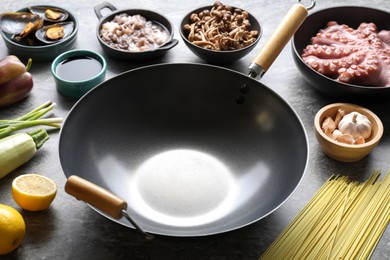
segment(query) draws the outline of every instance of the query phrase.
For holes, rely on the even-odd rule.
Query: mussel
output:
[[[14,35],[19,35],[22,31],[26,29],[27,24],[29,24],[29,23],[38,25],[42,23],[43,24],[42,18],[38,15],[27,12],[5,12],[7,13],[2,13],[0,16],[0,27],[3,32]]]
[[[63,22],[61,23],[56,23],[51,25],[45,26],[36,31],[35,35],[37,39],[47,44],[51,44],[57,42],[66,38],[70,36],[74,29],[74,23],[72,22]]]
[[[65,39],[73,33],[75,27],[74,22],[68,20],[69,15],[67,11],[56,7],[46,6],[32,6],[27,9],[31,12],[20,11],[18,12],[8,12],[0,14],[0,29],[5,33],[10,34],[10,39],[19,43],[19,44],[31,46],[36,46],[44,44],[51,44]]]
[[[30,6],[29,9],[31,13],[36,14],[42,17],[45,21],[54,22],[62,22],[66,20],[68,18],[69,14],[64,10],[56,7],[44,6]]]
[[[14,34],[13,38],[17,37],[24,38],[32,34],[42,27],[43,25],[43,19],[41,19],[34,22],[30,22],[26,24],[25,28],[23,30],[20,34]]]

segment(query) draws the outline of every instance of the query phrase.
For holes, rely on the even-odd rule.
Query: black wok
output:
[[[390,13],[385,11],[366,7],[350,6],[342,6],[340,7],[329,8],[314,12],[308,16],[294,35],[292,41],[292,49],[294,61],[297,67],[309,84],[321,93],[331,97],[359,100],[370,100],[374,101],[380,99],[387,99],[390,95],[390,87],[377,87],[361,86],[339,82],[323,75],[314,70],[303,61],[301,57],[304,48],[310,44],[311,37],[315,36],[321,29],[325,28],[328,21],[336,21],[340,24],[345,24],[353,28],[357,28],[362,22],[371,22],[377,25],[378,30],[390,30]]]
[[[220,233],[240,228],[267,216],[285,202],[301,181],[308,161],[308,144],[306,132],[297,114],[279,95],[258,81],[241,73],[211,65],[189,64],[174,64],[154,65],[132,70],[110,79],[96,87],[79,100],[71,110],[65,121],[60,134],[59,150],[61,165],[68,180],[65,190],[77,198],[86,201],[102,214],[115,221],[129,227],[135,227],[129,221],[121,217],[125,211],[138,226],[148,233],[175,236],[201,236]],[[86,195],[79,187],[68,187],[72,175],[77,175],[113,193],[122,199],[117,213],[107,213],[106,202],[100,204],[100,197]],[[299,19],[304,19],[306,12],[299,6]],[[287,32],[295,31],[288,27]]]

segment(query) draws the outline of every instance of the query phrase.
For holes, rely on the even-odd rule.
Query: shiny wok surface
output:
[[[389,155],[390,143],[390,132],[385,129],[390,123],[389,104],[385,102],[366,106],[379,116],[385,125],[383,140],[370,156],[359,162],[346,164],[332,160],[323,154],[316,140],[313,122],[316,112],[325,105],[345,100],[330,98],[318,92],[307,83],[297,69],[292,59],[291,49],[286,47],[271,68],[260,81],[283,97],[296,111],[302,120],[308,134],[310,155],[308,167],[297,189],[282,206],[266,217],[244,228],[218,235],[188,238],[156,236],[155,241],[147,241],[135,231],[127,227],[108,220],[83,203],[68,195],[63,189],[66,180],[58,156],[59,131],[51,131],[49,140],[30,162],[1,180],[0,185],[0,196],[2,203],[18,207],[12,198],[11,187],[14,177],[20,174],[38,172],[53,178],[59,186],[57,197],[49,210],[40,212],[22,212],[28,227],[28,233],[22,246],[12,253],[0,259],[89,259],[93,257],[99,259],[168,259],[177,260],[200,259],[258,259],[274,240],[306,204],[315,193],[332,174],[342,174],[361,181],[366,180],[374,170],[382,169],[384,175],[390,168]],[[56,91],[50,71],[50,63],[36,63],[32,66],[35,88],[29,98],[11,107],[0,109],[1,118],[14,118],[50,99],[57,103],[54,115],[66,118],[75,101],[62,96]],[[81,25],[82,32],[77,39],[78,47],[97,51],[104,55],[103,51],[96,38],[97,19],[92,8],[102,0],[83,1],[69,0],[60,4],[65,8],[76,13]],[[244,4],[259,20],[265,29],[262,39],[268,39],[270,34],[294,1],[287,3],[272,0],[265,0],[264,5],[257,2],[231,0],[232,5]],[[109,1],[120,9],[153,7],[170,17],[177,28],[186,12],[202,5],[211,4],[209,0],[203,0],[195,2],[188,1],[184,6],[182,1],[141,1],[129,3],[125,1],[113,0]],[[189,51],[182,41],[157,63],[186,62],[200,62],[199,58]],[[389,259],[390,228],[386,229],[371,258],[373,260]],[[108,59],[107,79],[138,65],[130,62],[120,62]],[[345,5],[361,5],[390,10],[390,2],[381,0],[346,0]],[[237,62],[226,67],[245,73],[258,48]],[[18,1],[4,0],[2,5],[4,11],[12,11],[31,4],[31,1],[23,0]],[[340,0],[318,1],[313,12],[320,9],[339,6]],[[4,41],[0,40],[0,53],[4,56],[8,54]],[[262,45],[261,40],[258,47]]]
[[[242,227],[263,218],[280,206],[293,192],[303,176],[308,159],[308,147],[306,134],[299,118],[290,106],[269,88],[245,75],[226,69],[206,65],[184,64],[167,64],[146,67],[125,73],[106,81],[83,97],[71,110],[61,130],[59,149],[61,165],[66,176],[74,174],[84,178],[111,191],[128,202],[128,211],[135,221],[146,231],[157,234],[177,236],[199,236],[220,233]],[[243,84],[250,88],[242,105],[235,101]],[[121,224],[131,226],[126,220],[122,219]]]

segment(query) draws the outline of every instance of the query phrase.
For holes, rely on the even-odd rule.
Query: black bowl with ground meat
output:
[[[178,44],[178,40],[173,38],[174,34],[174,26],[167,18],[160,14],[150,10],[136,9],[118,10],[111,3],[104,2],[94,7],[95,14],[99,19],[99,21],[96,32],[98,40],[105,53],[112,58],[132,62],[146,61],[160,58],[166,54],[168,50],[174,47]],[[138,25],[127,24],[129,29],[123,30],[119,24],[118,29],[107,23],[114,23],[114,19],[119,16],[136,17],[145,18],[144,22],[138,22]],[[159,42],[152,39],[156,37],[141,37],[142,33],[152,32],[157,35],[156,30],[161,31],[166,31],[168,37],[163,42]],[[102,33],[103,27],[107,28],[109,27],[114,29],[111,31]],[[144,26],[148,31],[139,32]],[[152,48],[147,48],[148,44],[156,45]],[[103,15],[108,10],[110,11],[109,15]]]
[[[220,2],[213,5],[201,7],[194,10],[185,15],[181,22],[179,31],[182,38],[187,47],[197,56],[207,62],[213,64],[227,64],[239,60],[252,51],[259,41],[262,33],[262,29],[260,24],[254,16],[248,12],[240,8],[222,4]],[[243,20],[249,22],[245,27],[243,24]],[[257,31],[256,35],[249,34],[252,31]],[[215,7],[218,3],[221,7]],[[194,22],[199,19],[201,21]],[[207,10],[205,15],[204,10]]]

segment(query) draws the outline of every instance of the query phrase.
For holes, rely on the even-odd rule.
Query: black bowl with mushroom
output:
[[[160,58],[166,54],[166,52],[178,44],[178,40],[173,38],[174,34],[174,26],[167,18],[160,14],[150,10],[136,9],[118,10],[110,3],[104,2],[94,7],[95,13],[100,20],[98,24],[96,33],[100,44],[106,54],[112,58],[126,61],[135,62],[150,60]],[[102,11],[107,9],[111,10],[110,15],[104,16]]]
[[[182,19],[179,32],[186,46],[196,55],[207,62],[213,64],[227,64],[239,60],[249,53],[257,44],[260,39],[262,33],[262,29],[260,24],[254,16],[248,12],[240,8],[222,4],[223,3],[217,1],[212,5],[198,8],[190,12]]]

